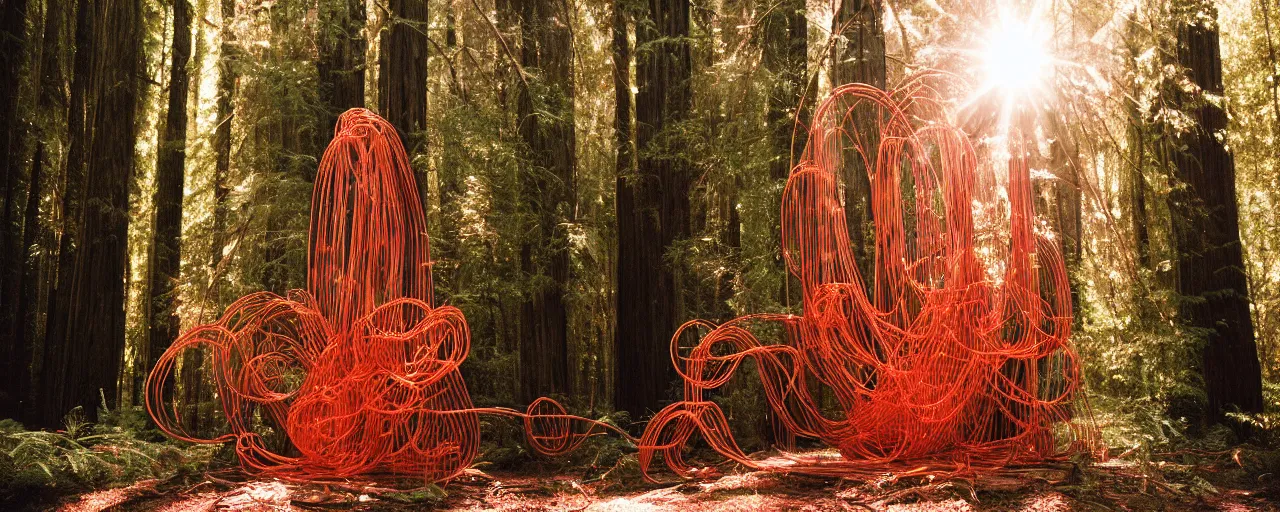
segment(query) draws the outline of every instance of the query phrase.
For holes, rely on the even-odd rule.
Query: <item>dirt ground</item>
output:
[[[198,482],[141,481],[130,486],[77,495],[31,508],[69,511],[290,511],[345,510],[388,511],[435,509],[446,510],[653,511],[814,510],[959,511],[1024,511],[1217,510],[1227,511],[1280,510],[1280,480],[1275,475],[1246,471],[1238,459],[1228,456],[1211,463],[1181,464],[1171,461],[1137,463],[1118,460],[1081,467],[1073,464],[1012,469],[996,474],[954,478],[896,477],[887,472],[879,477],[854,480],[725,468],[709,470],[701,480],[680,480],[668,475],[665,483],[647,483],[633,475],[582,480],[558,475],[555,469],[533,464],[519,472],[474,470],[445,486],[398,491],[370,482],[347,482],[329,485],[299,484],[269,479],[249,479],[231,469],[207,474]]]

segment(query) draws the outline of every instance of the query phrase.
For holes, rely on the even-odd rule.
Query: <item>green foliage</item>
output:
[[[1169,320],[1162,321],[1150,299],[1131,299],[1140,304],[1137,311],[1117,311],[1111,308],[1091,307],[1075,339],[1075,343],[1082,354],[1086,380],[1094,391],[1110,397],[1147,398],[1158,401],[1168,401],[1183,397],[1191,397],[1202,400],[1198,374],[1194,370],[1193,363],[1198,354],[1198,345],[1188,339],[1188,333],[1171,326]],[[1172,300],[1172,292],[1161,290],[1160,295]]]
[[[739,446],[748,451],[760,450],[770,448],[768,441],[772,435],[768,414],[769,406],[765,398],[760,375],[754,369],[754,362],[749,362],[739,368],[739,375],[735,375],[731,383],[724,386],[724,392],[714,395],[712,400],[720,406],[731,425],[735,425],[734,438]]]
[[[432,124],[441,128],[429,133],[429,151],[431,192],[428,202],[429,228],[432,232],[433,269],[437,302],[459,307],[467,317],[472,333],[472,350],[463,367],[476,403],[510,405],[515,401],[517,382],[511,377],[518,374],[518,335],[519,299],[524,291],[519,272],[519,245],[524,233],[520,230],[522,219],[516,212],[519,191],[516,170],[519,160],[514,132],[505,130],[509,121],[506,112],[492,104],[478,110],[474,104],[441,102],[431,114]]]
[[[1280,43],[1280,7],[1272,4],[1270,8],[1249,2],[1233,1],[1220,6],[1220,23],[1223,33],[1223,79],[1227,89],[1226,101],[1230,119],[1228,143],[1236,159],[1237,196],[1240,208],[1240,225],[1254,324],[1264,376],[1270,382],[1280,381],[1280,275],[1276,269],[1280,268],[1280,218],[1275,212],[1280,203],[1280,156],[1275,149],[1280,137],[1280,82],[1277,76],[1276,48]]]
[[[68,414],[64,429],[58,432],[28,431],[12,420],[0,420],[0,503],[12,499],[31,499],[34,495],[107,487],[151,478],[166,479],[185,474],[195,474],[209,464],[215,448],[204,446],[181,447],[168,442],[156,442],[140,439],[133,427],[138,426],[137,418],[125,415],[106,416],[103,423],[92,425],[84,422],[82,412],[75,410]],[[108,421],[124,418],[124,424],[113,424]]]
[[[1263,448],[1276,452],[1274,469],[1280,469],[1280,382],[1268,381],[1264,383],[1265,410],[1261,413],[1253,414],[1235,412],[1227,414],[1228,418],[1235,420],[1249,427],[1254,437],[1253,441]]]
[[[536,453],[527,443],[522,423],[506,418],[482,418],[482,437],[480,455],[475,464],[480,469],[514,470],[522,468],[527,469],[531,464],[548,467],[547,472],[559,474],[578,473],[586,480],[601,479],[630,457],[634,462],[636,448],[631,442],[612,433],[601,433],[586,439],[579,449],[559,457],[549,458]],[[628,413],[621,411],[595,418],[599,421],[617,427],[629,425]],[[582,410],[569,412],[583,414]]]

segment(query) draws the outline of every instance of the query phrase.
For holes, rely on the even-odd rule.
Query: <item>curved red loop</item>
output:
[[[781,250],[788,269],[803,287],[803,316],[751,315],[717,326],[701,321],[688,322],[671,341],[671,358],[685,384],[685,398],[657,413],[640,441],[642,469],[647,470],[659,454],[676,473],[687,472],[679,451],[697,432],[720,454],[750,466],[765,466],[746,459],[731,436],[716,403],[706,400],[706,391],[724,385],[745,358],[754,358],[773,415],[791,433],[820,439],[842,452],[843,463],[811,465],[806,471],[842,474],[870,465],[901,460],[947,461],[948,472],[1063,456],[1055,425],[1070,424],[1080,381],[1076,356],[1069,343],[1072,319],[1070,290],[1065,267],[1052,236],[1035,228],[1029,165],[1015,133],[1009,162],[983,161],[962,131],[950,123],[939,89],[955,85],[948,76],[927,73],[890,92],[859,84],[838,87],[815,111],[807,149],[783,190]],[[870,226],[850,226],[844,206],[857,200],[849,172],[865,172],[870,189]],[[852,247],[851,228],[875,247],[869,261],[858,261]],[[765,345],[757,336],[765,324],[781,324],[782,342]],[[696,327],[706,333],[694,347],[679,347],[682,331]],[[1087,425],[1062,432],[1092,443],[1092,427]],[[834,399],[825,406],[814,395],[819,388]],[[858,131],[868,125],[877,127],[873,134]],[[802,470],[793,463],[777,469]]]

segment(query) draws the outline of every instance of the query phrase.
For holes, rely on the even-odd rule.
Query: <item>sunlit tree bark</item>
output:
[[[221,41],[219,53],[216,110],[216,126],[214,131],[213,148],[215,159],[212,251],[210,266],[212,270],[211,295],[217,303],[220,268],[222,264],[226,242],[227,197],[230,190],[228,179],[231,161],[232,128],[234,120],[234,101],[238,76],[236,61],[237,57],[236,38],[233,22],[236,16],[235,0],[220,0],[220,7],[222,24],[220,32]]]
[[[156,363],[167,348],[177,338],[180,325],[177,313],[177,282],[180,276],[182,207],[186,157],[187,103],[190,83],[188,69],[192,49],[191,8],[187,0],[174,0],[169,92],[164,129],[158,148],[156,171],[156,187],[153,197],[155,219],[150,257],[148,287],[148,360],[144,372]],[[137,386],[139,395],[143,392],[142,386]]]
[[[1226,411],[1261,412],[1263,407],[1260,368],[1249,305],[1238,218],[1234,161],[1224,142],[1228,119],[1225,111],[1213,98],[1223,95],[1222,67],[1215,7],[1207,2],[1191,1],[1183,6],[1176,21],[1177,58],[1196,90],[1181,93],[1182,106],[1195,124],[1180,137],[1180,148],[1173,153],[1180,186],[1174,190],[1171,207],[1174,211],[1174,237],[1177,250],[1178,291],[1183,297],[1179,310],[1184,322],[1204,337],[1202,371],[1208,400],[1207,419],[1211,422],[1221,421]]]

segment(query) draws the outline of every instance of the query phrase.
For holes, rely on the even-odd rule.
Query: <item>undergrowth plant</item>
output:
[[[40,496],[126,484],[148,479],[168,479],[182,475],[195,474],[208,466],[217,448],[209,446],[180,446],[171,442],[159,441],[139,410],[120,410],[104,413],[101,423],[88,423],[82,410],[77,408],[66,415],[63,429],[56,431],[29,431],[13,420],[0,420],[0,503],[16,499],[35,499]]]

